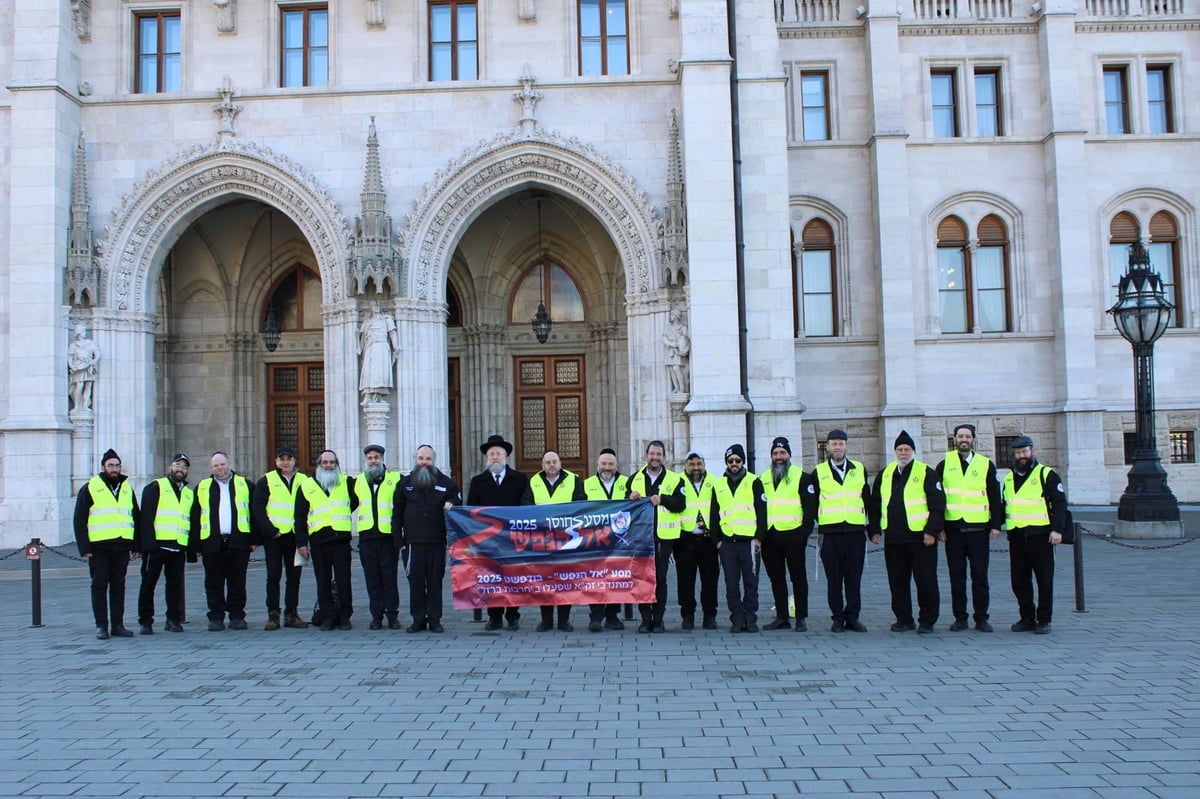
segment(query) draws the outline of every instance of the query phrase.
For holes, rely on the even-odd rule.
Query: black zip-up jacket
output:
[[[429,489],[421,489],[415,484],[412,474],[406,475],[398,486],[393,517],[393,535],[399,534],[400,546],[405,547],[411,544],[446,544],[447,538],[444,505],[447,501],[454,505],[462,505],[461,493],[454,480],[435,468],[435,482]]]

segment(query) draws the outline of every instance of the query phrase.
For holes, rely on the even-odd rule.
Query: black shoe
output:
[[[166,632],[180,633],[184,632],[181,622],[171,620],[167,620],[165,626]]]
[[[648,634],[652,632],[652,623],[648,620],[643,620],[637,628],[637,632],[640,634]]]
[[[765,631],[771,631],[785,629],[791,629],[791,623],[788,619],[782,618],[777,618],[765,624],[762,629]]]
[[[1037,624],[1032,620],[1022,619],[1015,623],[1010,628],[1012,632],[1032,632],[1037,628]]]
[[[836,633],[844,633],[846,630],[846,626],[845,622],[835,620],[831,626],[831,632]]]
[[[248,630],[248,623],[243,619],[232,619],[229,623],[229,629],[234,630]]]
[[[348,631],[352,629],[352,623],[348,620],[341,622],[337,625],[338,629],[342,631]]]
[[[430,632],[437,634],[445,633],[445,629],[439,621],[435,620],[428,623]]]
[[[934,629],[932,625],[926,624],[921,624],[917,630],[918,635],[929,635],[934,633]]]
[[[553,629],[553,623],[548,621],[540,621],[536,628],[536,632],[541,633],[549,631]]]
[[[211,632],[215,632],[222,631],[226,629],[224,622],[220,620],[211,620],[208,625],[208,630]],[[234,626],[232,620],[230,623],[230,627]]]
[[[99,640],[109,640],[110,636],[107,627],[100,626],[96,628],[96,638]]]
[[[485,625],[484,630],[489,632],[501,630],[502,622],[500,619],[493,619],[489,618]]]
[[[405,629],[407,633],[417,633],[425,631],[428,627],[424,621],[419,622],[415,621]]]
[[[662,621],[658,621],[653,623],[651,631],[656,634],[665,633],[666,631],[665,625]]]
[[[732,622],[730,632],[735,634],[742,633],[745,629],[745,622],[738,620]]]
[[[949,627],[949,631],[954,632],[959,632],[967,630],[969,626],[966,619],[956,619]]]
[[[604,629],[612,631],[623,631],[625,628],[624,622],[617,618],[613,617],[604,619]]]
[[[916,629],[916,625],[910,622],[908,623],[896,622],[889,627],[892,632],[904,632],[911,631]]]
[[[402,625],[397,618],[393,617],[388,619],[388,630],[398,630],[402,629]]]
[[[976,623],[975,630],[979,632],[989,633],[993,632],[993,627],[989,622],[985,621],[981,621]]]
[[[757,623],[747,621],[744,626],[744,631],[748,633],[759,633],[759,627]]]
[[[511,632],[515,632],[519,630],[520,626],[520,623],[518,619],[512,619],[507,624],[507,630]]]
[[[1035,632],[1036,634],[1043,635],[1050,634],[1051,630],[1051,624],[1047,622],[1048,623],[1040,623],[1036,625]]]
[[[797,619],[794,628],[796,632],[807,632],[808,627],[805,619]]]
[[[695,625],[694,621],[694,617],[690,616],[683,616],[681,622],[681,630],[685,631],[689,631],[693,630]]]
[[[590,620],[587,628],[589,632],[602,632],[604,629],[604,624],[599,620]]]
[[[152,635],[154,632],[152,624],[141,624],[140,627],[140,634],[145,635]]]
[[[568,621],[562,621],[557,624],[557,629],[562,632],[569,633],[574,631],[574,626]]]
[[[122,625],[112,627],[111,634],[116,637],[133,637],[134,633]]]
[[[336,624],[334,620],[330,619],[325,621],[321,623],[319,629],[326,632],[335,630]]]
[[[852,621],[845,621],[845,627],[847,630],[859,633],[865,633],[869,630],[857,619]]]
[[[706,630],[717,630],[718,626],[715,615],[710,616],[706,615],[703,619],[702,628]]]
[[[368,629],[374,631],[382,629],[383,625],[381,619],[372,619],[369,624]]]

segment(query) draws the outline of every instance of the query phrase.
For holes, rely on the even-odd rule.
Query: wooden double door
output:
[[[514,358],[515,413],[516,417],[515,465],[522,472],[532,475],[541,470],[541,459],[547,448],[559,452],[563,467],[581,475],[588,472],[586,430],[587,426],[585,364],[584,355],[518,356]]]
[[[268,364],[268,447],[266,468],[271,469],[275,466],[275,452],[279,446],[292,446],[297,452],[297,469],[311,475],[315,470],[320,453],[325,449],[324,362]]]

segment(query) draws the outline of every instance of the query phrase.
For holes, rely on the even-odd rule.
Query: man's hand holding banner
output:
[[[490,607],[557,605],[584,605],[602,603],[649,603],[655,601],[654,532],[654,507],[644,500],[598,501],[507,507],[485,506],[459,506],[446,511],[454,609]]]

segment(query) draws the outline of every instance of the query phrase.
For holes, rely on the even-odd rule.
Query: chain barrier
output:
[[[4,555],[0,555],[0,561],[6,560],[18,554],[19,553],[24,554],[24,549],[16,549]]]
[[[1085,535],[1105,542],[1115,546],[1139,550],[1159,550],[1175,548],[1192,543],[1200,539],[1194,538],[1185,538],[1165,544],[1141,545],[1128,543],[1124,541],[1114,539],[1110,533],[1101,533],[1090,529],[1080,523],[1079,530]]]
[[[44,551],[51,552],[64,558],[82,563],[88,563],[87,559],[64,550],[71,545],[61,545],[57,547],[47,545],[43,545]],[[23,550],[16,550],[19,552]]]

